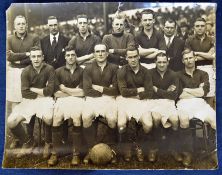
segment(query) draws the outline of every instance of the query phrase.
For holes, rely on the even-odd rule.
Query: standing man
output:
[[[142,31],[139,32],[135,37],[136,42],[139,46],[139,53],[141,57],[141,63],[147,63],[143,65],[147,67],[148,68],[152,68],[155,66],[154,61],[154,60],[159,52],[165,52],[166,48],[166,46],[164,42],[164,39],[161,33],[154,28],[155,20],[155,15],[153,11],[149,9],[148,9],[141,12],[141,23],[143,27]]]
[[[119,65],[123,65],[127,63],[127,62],[124,57],[125,57],[126,53],[126,48],[130,47],[131,46],[135,46],[135,42],[134,37],[132,34],[124,32],[125,24],[125,18],[124,18],[120,16],[116,16],[113,20],[112,25],[112,33],[104,36],[103,39],[103,43],[108,46],[109,52],[108,61],[115,64]]]
[[[124,160],[128,162],[132,159],[132,148],[134,147],[138,161],[143,162],[144,158],[142,147],[147,150],[148,145],[147,144],[150,140],[145,139],[148,134],[152,129],[153,123],[152,116],[146,99],[151,99],[153,95],[153,89],[152,80],[150,74],[147,69],[140,64],[139,60],[140,58],[138,49],[134,48],[128,48],[126,52],[126,57],[128,64],[123,66],[118,72],[117,76],[118,84],[121,96],[117,97],[116,101],[118,106],[118,126],[120,137],[121,149],[123,152]],[[150,161],[155,161],[153,155],[149,155],[148,157]]]
[[[36,36],[32,35],[27,32],[28,26],[27,21],[25,17],[21,15],[19,15],[15,17],[14,22],[15,33],[7,39],[7,52],[6,57],[8,62],[7,71],[7,80],[6,93],[6,97],[9,113],[10,114],[12,109],[20,102],[22,101],[21,86],[21,75],[23,68],[30,64],[30,48],[34,46],[38,46],[40,45],[39,38]],[[15,139],[10,146],[10,148],[16,148],[19,144],[18,140]],[[30,135],[34,134],[33,133],[34,121],[32,120],[30,124]]]
[[[101,42],[101,39],[97,36],[93,34],[89,31],[88,21],[88,17],[85,15],[78,15],[77,18],[77,20],[78,34],[72,38],[69,42],[69,46],[74,48],[76,52],[77,57],[77,61],[81,64],[92,59],[93,59],[93,54],[95,45]]]
[[[118,89],[116,75],[119,66],[107,62],[108,48],[103,44],[96,44],[94,50],[94,54],[95,60],[92,64],[87,66],[84,70],[83,75],[83,88],[86,98],[84,109],[83,114],[82,112],[83,130],[84,136],[87,142],[88,152],[96,143],[101,142],[109,144],[114,150],[116,145],[117,139],[116,131],[117,115],[117,107],[115,102],[115,98],[118,94]],[[89,155],[87,154],[84,159],[84,163],[88,163],[89,159]],[[95,118],[97,118],[100,117],[98,122],[97,124]]]
[[[164,37],[166,48],[167,48],[166,53],[169,58],[169,68],[173,70],[174,71],[178,71],[183,69],[182,57],[182,53],[184,49],[184,46],[185,42],[179,38],[180,37],[175,36],[176,27],[176,23],[174,20],[170,19],[166,19],[163,30],[164,32]]]
[[[209,124],[213,130],[214,134],[216,129],[216,114],[214,110],[207,104],[203,98],[206,96],[209,91],[209,78],[207,73],[201,70],[195,68],[195,59],[193,51],[186,50],[182,53],[183,57],[183,62],[185,66],[185,69],[179,72],[179,77],[182,92],[179,97],[180,99],[177,104],[178,111],[180,123],[180,127],[187,131],[182,135],[180,140],[183,144],[182,150],[184,157],[182,162],[184,166],[190,166],[192,162],[192,139],[191,134],[189,128],[189,120],[193,118],[199,119]]]
[[[41,42],[41,46],[43,53],[45,62],[51,65],[56,69],[65,65],[64,52],[64,48],[68,45],[69,39],[63,36],[59,31],[59,26],[58,19],[54,16],[50,16],[49,15],[47,24],[49,29],[50,34],[42,39]]]
[[[214,41],[212,37],[207,36],[206,31],[206,23],[205,19],[201,18],[197,18],[194,23],[194,29],[195,35],[192,37],[188,38],[185,47],[186,48],[193,51],[194,55],[197,59],[196,64],[197,68],[207,72],[209,76],[210,86],[210,91],[207,95],[207,97],[211,97],[207,99],[209,103],[210,103],[213,107],[212,102],[215,96],[215,66],[216,60],[215,49],[215,45]]]
[[[83,70],[77,63],[75,49],[67,47],[65,49],[65,55],[66,65],[57,69],[56,72],[56,91],[54,95],[57,99],[55,105],[53,121],[52,135],[52,139],[53,149],[52,154],[49,160],[48,159],[48,164],[52,166],[58,164],[58,157],[63,151],[61,148],[62,133],[62,129],[61,127],[63,122],[71,118],[73,121],[73,158],[71,164],[74,165],[78,165],[80,162],[80,155],[81,137],[80,133],[81,129],[81,118],[82,110],[84,99],[82,98],[84,95],[82,88]]]
[[[11,114],[8,119],[7,124],[13,134],[23,145],[20,151],[17,156],[18,158],[26,154],[31,153],[33,141],[33,137],[30,133],[26,133],[23,126],[27,127],[33,115],[43,120],[46,125],[52,125],[53,109],[54,101],[52,97],[54,90],[54,84],[55,72],[53,67],[47,64],[43,63],[44,58],[40,47],[35,46],[30,49],[30,58],[32,65],[27,66],[23,71],[21,75],[21,83],[22,95],[23,99],[21,103],[14,108]],[[50,140],[48,130],[46,130],[45,133],[46,143],[49,144]]]

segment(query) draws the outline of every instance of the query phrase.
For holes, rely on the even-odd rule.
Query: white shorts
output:
[[[83,118],[87,118],[89,116],[94,116],[95,118],[101,115],[102,116],[109,119],[110,120],[117,121],[117,107],[115,97],[109,96],[105,96],[105,95],[101,97],[95,97],[97,98],[91,97],[86,97],[86,98],[85,102],[83,106],[84,106],[84,111],[83,109],[82,116]]]
[[[25,123],[29,123],[33,115],[37,115],[35,116],[37,117],[44,120],[45,119],[52,119],[53,115],[54,102],[53,98],[49,97],[41,97],[43,98],[31,99],[25,99],[23,98],[21,103],[16,106],[15,107],[9,117],[10,118],[21,116],[25,118],[24,124]]]
[[[170,127],[171,125],[168,121],[169,117],[173,116],[177,117],[178,116],[177,111],[174,100],[166,99],[154,99],[152,100],[148,99],[147,102],[147,106],[148,106],[150,111],[153,112],[159,113],[162,117],[161,120],[162,125],[166,128]]]
[[[76,125],[80,126],[81,124],[81,118],[83,107],[84,102],[84,98],[69,96],[70,97],[58,98],[55,104],[54,105],[54,113],[53,120],[56,120],[57,118],[61,119],[62,117],[64,120],[71,119],[69,118],[73,119],[74,122],[75,120]]]
[[[199,119],[204,122],[206,120],[208,121],[209,119],[213,121],[216,121],[216,112],[211,108],[209,104],[206,103],[204,99],[200,98],[193,98],[189,99],[183,99],[179,100],[177,104],[178,114],[182,116],[182,115],[186,115],[189,116],[189,119],[195,118]]]
[[[13,68],[9,66],[7,67],[6,76],[6,100],[12,102],[20,102],[22,101],[21,86],[21,75],[23,68]]]
[[[133,118],[138,122],[142,116],[144,114],[148,111],[149,111],[146,101],[147,100],[141,100],[135,97],[136,98],[129,97],[131,98],[127,98],[120,96],[119,95],[116,99],[116,101],[118,108],[118,114],[125,114],[128,120],[131,120],[129,119]],[[118,115],[118,119],[122,117]]]
[[[216,82],[216,73],[213,69],[213,66],[211,65],[206,65],[202,66],[197,66],[197,68],[204,71],[208,73],[209,77],[210,86],[210,90],[208,94],[207,93],[207,97],[213,97],[215,96]]]

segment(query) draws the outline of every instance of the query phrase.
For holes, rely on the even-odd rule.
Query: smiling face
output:
[[[106,46],[102,44],[99,44],[95,46],[94,51],[94,56],[97,62],[102,63],[106,61],[108,56],[108,53],[106,49]]]
[[[124,19],[122,19],[114,18],[114,20],[112,24],[113,32],[116,33],[122,33],[124,30]]]
[[[25,18],[21,16],[22,17],[16,17],[14,21],[14,26],[15,30],[18,34],[22,35],[26,32],[27,28],[27,23]]]
[[[77,58],[75,51],[73,50],[69,50],[71,51],[66,51],[65,56],[66,64],[70,65],[71,66],[75,64],[76,62],[76,56]]]
[[[137,68],[139,65],[139,61],[140,57],[138,51],[136,50],[132,50],[134,51],[127,51],[127,55],[126,60],[127,58],[128,64],[129,64],[131,68]]]
[[[49,30],[52,35],[56,35],[59,31],[59,28],[57,19],[50,19],[49,18],[48,23]]]
[[[141,23],[145,30],[149,30],[153,28],[155,21],[153,14],[142,14],[142,16]]]
[[[79,30],[79,33],[84,34],[88,31],[88,22],[87,18],[78,18],[77,22],[77,26]]]
[[[37,69],[41,67],[44,59],[43,55],[41,50],[33,50],[35,51],[30,51],[30,59],[34,68]]]
[[[166,71],[169,64],[169,62],[166,56],[157,56],[156,63],[156,67],[158,71],[163,73],[164,72]]]

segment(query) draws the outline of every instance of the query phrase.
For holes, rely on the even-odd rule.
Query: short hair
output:
[[[152,10],[150,9],[146,9],[142,11],[141,14],[141,18],[143,14],[152,14],[154,19],[155,17],[155,12]]]
[[[125,20],[125,17],[122,15],[119,14],[113,17],[113,21],[116,19],[121,19]]]
[[[162,52],[161,52],[157,54],[155,60],[156,62],[157,60],[157,58],[160,57],[166,57],[168,62],[169,60],[169,58],[167,54]]]
[[[30,52],[33,51],[38,51],[38,50],[42,52],[43,55],[43,53],[41,47],[37,46],[34,46],[30,48]]]
[[[15,20],[18,18],[22,18],[25,19],[25,20],[27,24],[27,21],[25,17],[26,16],[20,15],[19,15],[14,18],[14,22],[15,24]]]
[[[206,20],[203,18],[200,17],[196,19],[194,23],[194,25],[197,21],[201,21],[205,23],[206,23]]]
[[[77,15],[77,22],[79,18],[86,18],[88,22],[88,16],[85,14],[80,14],[82,15]]]
[[[171,18],[167,18],[166,20],[165,18],[164,25],[165,27],[166,22],[173,23],[175,24],[175,28],[177,24],[175,20]]]
[[[109,51],[108,46],[104,43],[100,42],[102,43],[97,43],[94,47],[94,53],[95,51],[95,47],[98,45],[104,45],[106,48],[106,52],[108,52]]]
[[[66,51],[64,52],[66,55],[66,52],[74,50],[72,51],[75,51],[74,47],[67,45],[69,46],[66,46],[64,50]]]
[[[182,53],[182,57],[184,57],[184,55],[191,53],[194,55],[194,52],[193,51],[189,49],[185,49]]]
[[[50,20],[54,19],[58,20],[57,17],[53,16],[49,16],[47,20]]]
[[[129,46],[126,50],[126,55],[127,57],[127,52],[130,51],[135,51],[136,50],[139,56],[139,51],[137,47],[135,46]]]

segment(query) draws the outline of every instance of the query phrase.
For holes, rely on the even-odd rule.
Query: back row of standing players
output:
[[[209,93],[209,74],[211,86],[214,82],[213,77],[213,65],[215,61],[215,45],[212,38],[206,35],[206,21],[201,18],[196,19],[194,26],[195,36],[187,39],[186,43],[175,35],[176,23],[173,19],[165,19],[163,33],[154,29],[155,15],[152,10],[143,10],[141,22],[144,29],[134,36],[124,32],[124,18],[118,16],[113,19],[112,28],[112,33],[104,36],[102,42],[98,36],[91,34],[88,28],[88,20],[86,15],[77,15],[77,22],[79,33],[70,40],[64,37],[60,32],[57,18],[53,16],[48,18],[49,35],[39,41],[38,37],[31,35],[27,32],[27,20],[22,16],[17,16],[14,21],[15,34],[7,39],[7,59],[9,63],[7,70],[7,100],[12,106],[19,103],[8,118],[8,125],[15,137],[15,141],[11,144],[11,149],[23,143],[22,148],[27,148],[33,143],[33,126],[31,116],[35,115],[45,121],[45,145],[43,153],[44,158],[51,156],[47,163],[54,166],[58,161],[59,143],[62,139],[66,141],[67,136],[61,129],[63,121],[73,116],[74,131],[72,164],[77,166],[80,162],[81,125],[83,120],[83,134],[89,149],[97,142],[108,142],[102,139],[106,134],[115,136],[108,139],[111,145],[116,145],[115,128],[117,121],[124,159],[130,162],[132,154],[132,146],[134,146],[138,160],[143,162],[144,158],[143,152],[147,153],[149,161],[155,161],[158,148],[157,140],[160,136],[158,130],[160,123],[167,128],[172,125],[171,139],[190,138],[177,131],[179,120],[181,130],[189,127],[189,118],[196,117],[209,122],[213,129],[216,129],[215,113],[204,101],[199,98],[194,101],[181,101],[179,106],[182,118],[175,115],[175,101],[180,98],[204,97],[208,94],[213,98],[214,92]],[[185,141],[186,145],[182,145],[171,140],[174,144],[173,155],[186,166],[190,166],[192,159],[191,141]],[[93,117],[104,116],[106,125],[94,125]],[[58,98],[68,96],[83,96],[87,97],[85,101],[80,99],[77,103],[74,99]],[[40,96],[53,96],[54,90],[58,91],[54,95],[59,99],[55,102],[50,98],[36,98]],[[114,100],[105,96],[117,96],[119,91],[123,98],[118,98]],[[200,66],[209,72],[196,71],[196,66]],[[85,110],[72,111],[73,106],[77,106],[80,110],[82,105]],[[86,65],[84,71],[79,67],[80,63]],[[193,112],[188,117],[185,108]],[[24,149],[16,157],[20,157],[25,153]],[[87,153],[83,161],[87,164],[88,160]],[[207,112],[206,118],[202,115],[205,108]],[[45,107],[40,113],[38,105]],[[48,64],[57,69],[55,75],[52,68]],[[159,99],[158,101],[149,101],[144,99]],[[41,45],[41,51],[37,48],[31,47]],[[22,137],[24,133],[26,127],[27,137]],[[42,99],[32,101],[23,99]],[[118,66],[122,67],[117,74]],[[43,56],[46,63],[42,63]],[[103,121],[98,123],[104,123],[104,119],[99,118]],[[148,72],[146,68],[153,69]],[[185,152],[183,156],[178,153]],[[177,148],[183,147],[182,151]],[[33,66],[30,66],[30,59]],[[81,120],[77,116],[82,116]],[[169,99],[164,101],[160,99]],[[54,115],[52,120],[53,110]]]

